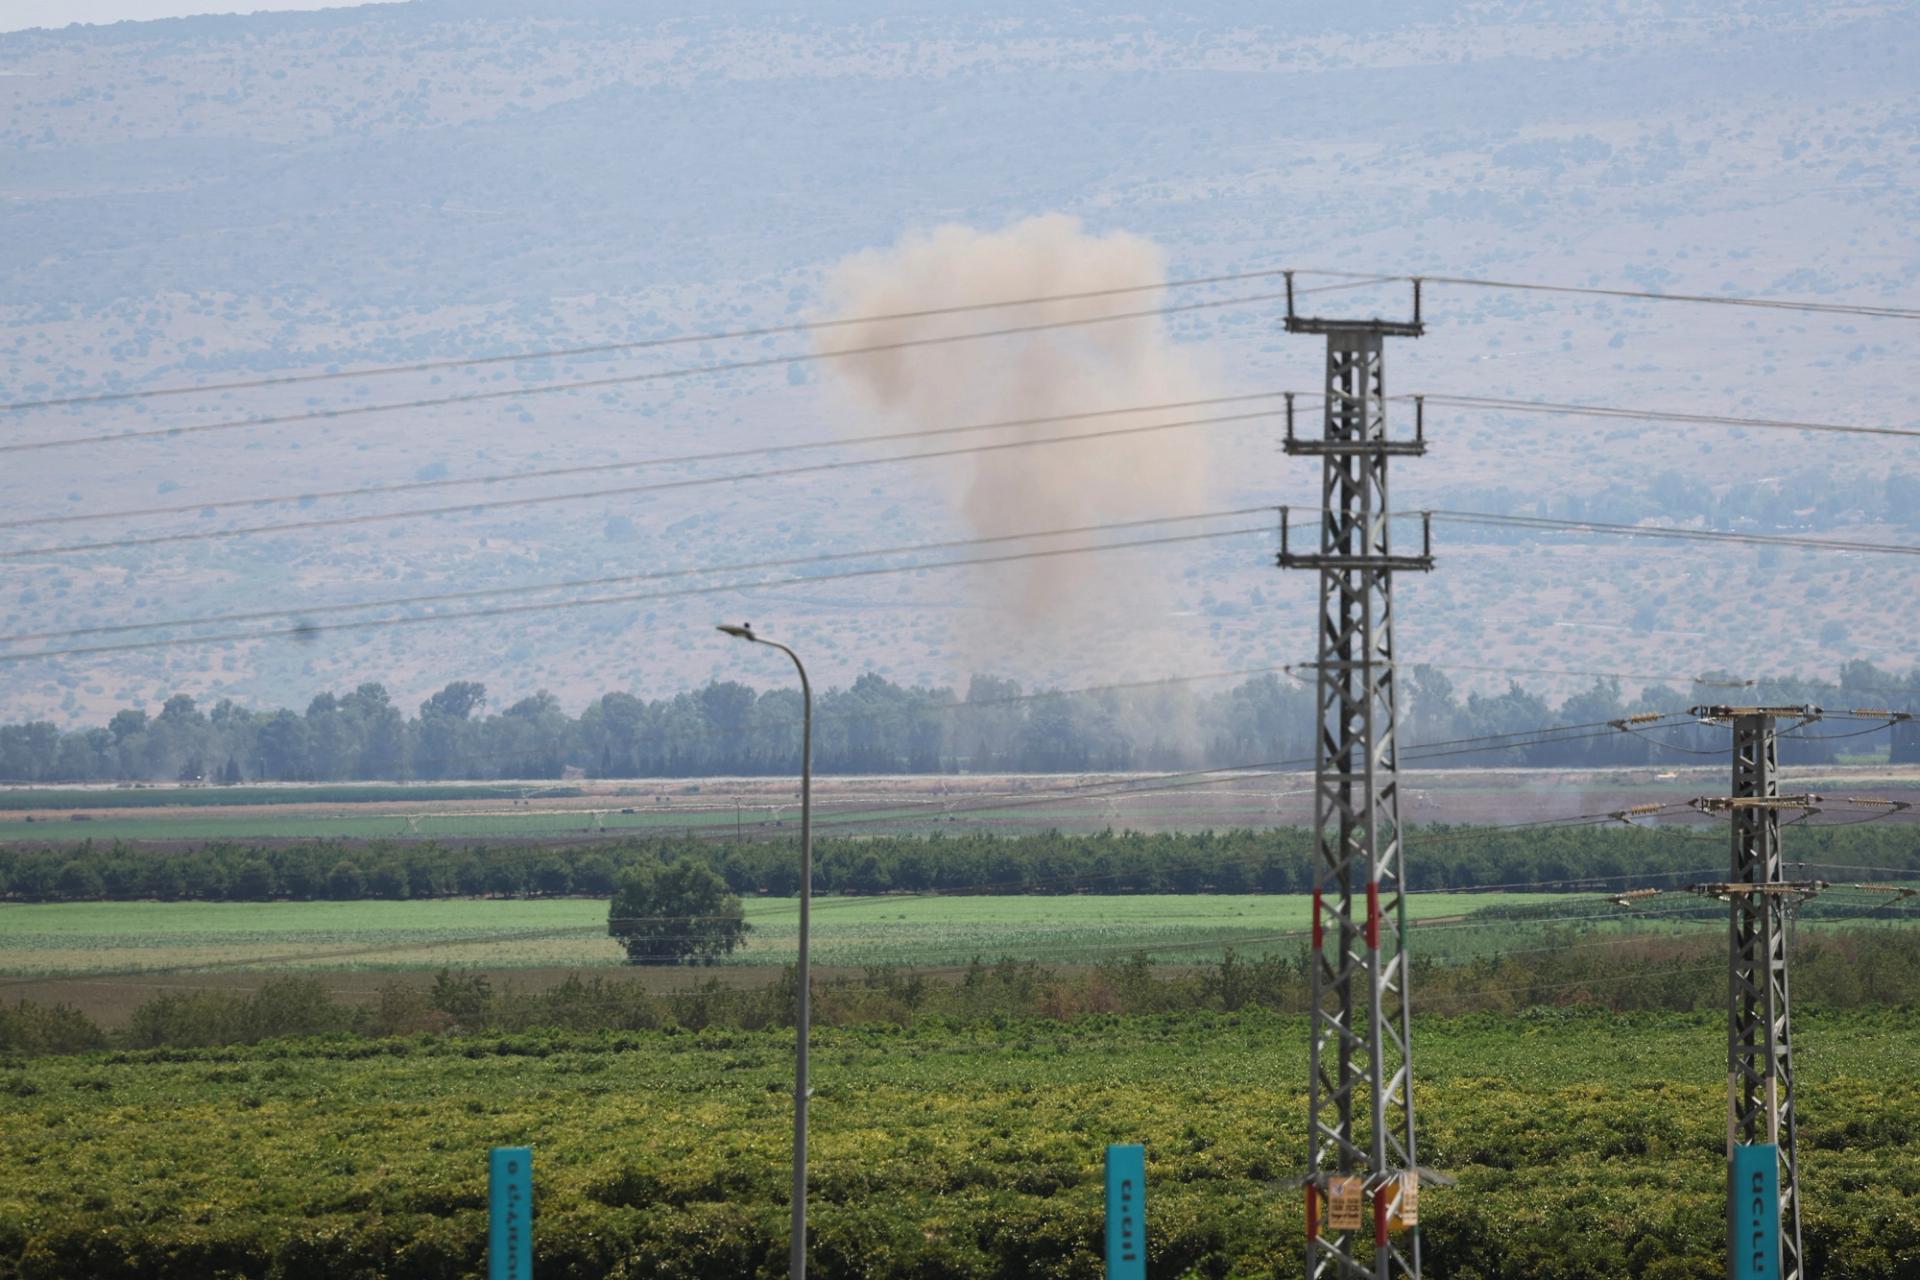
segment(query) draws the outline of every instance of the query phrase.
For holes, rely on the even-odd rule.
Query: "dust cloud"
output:
[[[1202,399],[1219,393],[1191,354],[1171,342],[1162,316],[1148,317],[849,356],[827,362],[830,379],[895,423],[924,430]],[[893,247],[857,253],[838,264],[828,280],[829,320],[918,312],[965,304],[1153,285],[1165,280],[1164,254],[1152,241],[1126,233],[1090,234],[1075,217],[1047,214],[992,231],[952,224],[904,235]],[[1209,482],[1205,429],[1185,429],[956,457],[948,465],[957,509],[973,534],[989,537],[1207,510]],[[1165,552],[1123,552],[1026,561],[970,571],[979,622],[960,640],[980,669],[1028,666],[1012,650],[1086,639],[1124,627],[1129,667],[1178,661],[1164,628],[1171,605],[1163,583]],[[1164,304],[1157,287],[1105,297],[855,324],[818,331],[818,349],[829,353],[953,334],[1146,311]],[[935,439],[926,448],[1052,437],[1208,415],[1191,409],[1104,416]],[[1085,672],[1091,653],[1082,646],[1074,668]],[[1111,534],[1080,538],[1083,543],[1141,535]],[[1058,538],[1019,546],[1063,546]],[[874,430],[861,422],[849,434]]]

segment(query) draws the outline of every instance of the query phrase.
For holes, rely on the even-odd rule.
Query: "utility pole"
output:
[[[1795,1086],[1790,1022],[1788,928],[1793,906],[1826,886],[1819,882],[1785,882],[1781,875],[1780,814],[1785,809],[1811,811],[1819,796],[1780,796],[1778,785],[1778,719],[1785,717],[1804,724],[1820,718],[1819,707],[1694,707],[1699,720],[1731,724],[1733,736],[1732,795],[1694,801],[1702,811],[1727,813],[1732,826],[1729,882],[1692,888],[1729,902],[1728,1069],[1728,1280],[1759,1276],[1804,1280],[1800,1201],[1797,1171]]]
[[[1404,890],[1395,733],[1395,673],[1391,635],[1393,570],[1430,571],[1430,536],[1424,529],[1422,555],[1395,555],[1389,538],[1388,463],[1391,456],[1424,454],[1423,414],[1412,439],[1388,440],[1383,365],[1384,338],[1421,336],[1420,281],[1414,280],[1412,321],[1322,319],[1296,315],[1289,272],[1286,330],[1327,337],[1323,438],[1303,441],[1293,434],[1292,396],[1288,397],[1286,452],[1324,459],[1319,550],[1295,553],[1290,544],[1287,509],[1282,507],[1280,567],[1319,570],[1320,596],[1317,693],[1316,850],[1312,929],[1309,1152],[1306,1180],[1306,1276],[1390,1280],[1421,1275]]]

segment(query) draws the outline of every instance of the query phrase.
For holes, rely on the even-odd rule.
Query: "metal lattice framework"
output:
[[[1292,315],[1290,282],[1288,332],[1326,335],[1324,435],[1319,441],[1295,438],[1289,404],[1288,453],[1323,457],[1321,534],[1317,553],[1293,552],[1283,509],[1281,567],[1319,570],[1320,593],[1317,695],[1316,862],[1314,892],[1306,1270],[1308,1277],[1418,1277],[1421,1273],[1419,1229],[1395,1233],[1400,1222],[1417,1223],[1418,1166],[1414,1117],[1392,641],[1392,573],[1432,568],[1431,554],[1395,555],[1391,550],[1388,458],[1425,452],[1423,432],[1410,440],[1388,441],[1382,356],[1385,337],[1420,335],[1418,284],[1411,323],[1313,319]]]
[[[1777,1146],[1781,1228],[1780,1280],[1801,1280],[1804,1275],[1797,1170],[1795,1087],[1790,1020],[1788,937],[1790,915],[1799,897],[1812,888],[1782,881],[1780,815],[1784,808],[1807,808],[1817,797],[1781,797],[1777,783],[1778,717],[1787,716],[1803,722],[1818,718],[1819,710],[1811,707],[1701,707],[1696,716],[1731,723],[1733,738],[1732,793],[1725,805],[1732,828],[1729,884],[1725,885],[1730,921],[1728,1017],[1729,1098],[1727,1148],[1730,1170],[1734,1146],[1767,1143]],[[1734,1275],[1738,1249],[1729,1215],[1729,1276]]]

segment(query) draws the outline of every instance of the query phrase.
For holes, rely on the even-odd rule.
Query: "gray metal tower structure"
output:
[[[1797,1169],[1795,1089],[1790,1021],[1788,934],[1790,914],[1799,900],[1825,887],[1817,882],[1787,882],[1781,876],[1780,814],[1785,809],[1808,810],[1819,798],[1778,794],[1778,719],[1785,717],[1803,723],[1819,718],[1818,707],[1694,707],[1699,719],[1731,724],[1733,735],[1732,795],[1696,802],[1702,809],[1727,812],[1732,827],[1729,883],[1698,887],[1728,900],[1730,924],[1728,1012],[1729,1101],[1727,1147],[1729,1167],[1728,1277],[1753,1275],[1751,1242],[1737,1224],[1747,1197],[1735,1174],[1740,1148],[1773,1146],[1776,1159],[1780,1280],[1801,1280],[1804,1274]]]
[[[1306,1273],[1310,1277],[1418,1277],[1421,1273],[1402,847],[1398,806],[1392,572],[1431,570],[1430,539],[1423,530],[1422,555],[1396,555],[1390,547],[1389,458],[1424,454],[1423,430],[1410,439],[1388,439],[1383,364],[1384,338],[1421,336],[1419,281],[1414,282],[1412,321],[1322,319],[1296,315],[1290,274],[1286,330],[1326,336],[1324,433],[1317,441],[1295,437],[1289,400],[1286,451],[1324,459],[1318,551],[1294,552],[1282,508],[1280,567],[1318,570],[1320,591],[1317,694],[1316,861],[1313,897]]]

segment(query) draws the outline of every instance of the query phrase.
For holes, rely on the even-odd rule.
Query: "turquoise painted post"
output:
[[[1732,1280],[1781,1280],[1781,1207],[1778,1178],[1778,1147],[1774,1144],[1736,1144],[1733,1148],[1729,1185],[1729,1275]]]
[[[532,1188],[531,1149],[527,1147],[500,1147],[491,1150],[489,1173],[490,1230],[489,1241],[489,1280],[531,1280],[532,1245]]]
[[[1138,1144],[1114,1144],[1106,1149],[1106,1280],[1146,1280],[1146,1209],[1144,1147]]]

